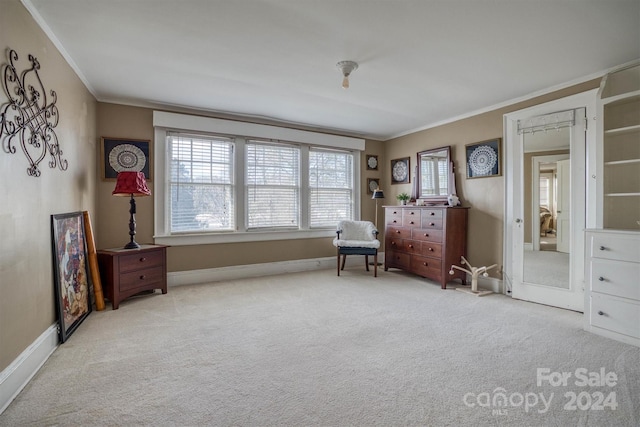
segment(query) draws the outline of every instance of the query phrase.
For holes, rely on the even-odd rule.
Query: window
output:
[[[326,237],[334,236],[336,223],[342,219],[359,219],[360,153],[364,148],[365,141],[361,139],[274,126],[154,111],[154,239],[157,244],[184,245]]]
[[[172,233],[189,232],[204,230],[231,230],[235,229],[234,206],[233,164],[234,145],[232,139],[217,137],[209,137],[201,135],[170,134],[168,138],[168,149],[170,161],[170,229]]]
[[[540,177],[539,182],[539,192],[540,190],[539,199],[539,204],[548,208],[551,208],[550,203],[550,184],[549,186],[550,181],[548,177]]]
[[[312,148],[309,152],[309,197],[310,227],[334,227],[339,220],[354,218],[353,171],[353,154],[348,152],[328,151]]]
[[[251,141],[246,144],[246,159],[245,163],[246,177],[247,212],[247,229],[274,228],[298,228],[300,221],[300,148],[285,144],[274,144]]]

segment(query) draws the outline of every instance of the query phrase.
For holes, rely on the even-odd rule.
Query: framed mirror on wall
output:
[[[418,204],[426,204],[424,205],[447,203],[448,195],[452,194],[456,194],[455,180],[451,158],[450,146],[422,151],[417,153],[417,192]]]

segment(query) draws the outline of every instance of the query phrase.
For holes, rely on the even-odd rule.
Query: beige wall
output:
[[[168,271],[173,272],[211,268],[333,256],[336,252],[331,242],[332,238],[317,239],[218,244],[187,246],[177,246],[168,248]],[[134,107],[103,103],[98,103],[98,137],[120,137],[153,140],[153,109]],[[110,196],[114,186],[114,181],[102,181],[98,183],[97,200],[98,208],[101,214],[97,227],[97,244],[99,248],[107,248],[123,246],[129,239],[128,231],[129,207],[128,199]],[[137,226],[136,241],[140,243],[153,242],[153,197],[136,198],[137,208],[136,220]],[[375,213],[375,203],[366,192],[366,178],[361,183],[361,218],[373,221]],[[376,141],[366,141],[365,151],[361,155],[361,163],[364,169],[365,153],[383,155],[383,143]],[[367,177],[382,177],[382,171],[374,172],[368,170]],[[149,182],[150,191],[154,192],[153,183]]]
[[[50,215],[85,210],[95,215],[95,159],[96,148],[95,127],[96,101],[18,0],[1,0],[0,5],[0,45],[3,67],[7,62],[6,49],[11,48],[18,53],[19,59],[15,64],[20,72],[29,67],[28,54],[35,56],[41,64],[40,75],[46,90],[56,90],[58,97],[59,123],[55,130],[69,168],[65,171],[48,168],[48,155],[40,165],[41,177],[27,176],[27,160],[18,146],[15,155],[0,151],[0,270],[0,372],[4,369],[56,320],[52,264]],[[4,90],[0,90],[0,106],[8,102]]]
[[[468,256],[472,265],[489,265],[495,263],[502,265],[503,255],[504,176],[495,177],[466,179],[465,145],[498,137],[503,138],[503,115],[508,113],[599,87],[600,78],[499,109],[387,141],[384,144],[387,163],[392,159],[411,156],[412,169],[417,159],[417,152],[429,149],[450,145],[454,162],[457,192],[464,206],[469,206],[468,245]],[[390,185],[390,176],[388,172],[383,175],[383,186],[387,204],[394,204],[396,195],[401,192],[411,192],[410,184]],[[490,271],[491,276],[501,278],[500,270]],[[502,168],[504,168],[504,158],[502,158]]]

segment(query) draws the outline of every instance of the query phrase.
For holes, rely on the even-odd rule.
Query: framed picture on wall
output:
[[[377,178],[367,178],[367,194],[373,194],[373,191],[379,189],[379,181],[381,181]]]
[[[152,181],[151,156],[151,146],[149,140],[144,140],[101,137],[101,157],[100,161],[103,180],[116,180],[118,173],[124,171],[144,172],[147,181]]]
[[[378,156],[376,155],[369,155],[367,154],[366,156],[367,170],[378,170]]]
[[[402,158],[391,160],[391,184],[401,184],[410,182],[410,157]]]
[[[489,140],[465,145],[467,178],[475,178],[499,176],[502,174],[501,165],[501,137]]]
[[[58,317],[60,341],[64,343],[89,314],[92,310],[90,290],[87,249],[85,234],[83,212],[75,212],[71,213],[51,215],[52,245],[54,277],[54,288],[56,299],[56,309]]]

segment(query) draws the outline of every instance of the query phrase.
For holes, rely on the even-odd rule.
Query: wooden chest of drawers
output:
[[[100,272],[106,298],[111,301],[113,310],[118,308],[120,301],[137,293],[148,290],[161,289],[163,294],[167,294],[166,265],[166,246],[158,245],[142,245],[137,249],[110,249],[97,251]]]
[[[628,232],[596,230],[591,230],[586,233],[586,242],[587,246],[585,268],[586,296],[585,307],[585,329],[594,333],[631,344],[640,346],[640,233]]]
[[[438,282],[444,290],[448,281],[458,278],[466,282],[465,272],[456,270],[454,275],[448,274],[452,264],[460,265],[461,256],[466,256],[466,236],[468,208],[441,206],[385,206],[385,272],[389,268],[399,268]]]

